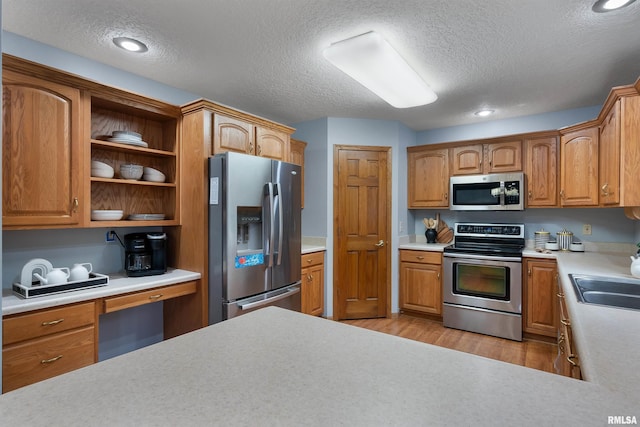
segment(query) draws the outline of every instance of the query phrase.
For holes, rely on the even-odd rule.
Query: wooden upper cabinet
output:
[[[620,204],[623,206],[640,206],[640,185],[638,185],[638,179],[640,176],[640,96],[621,97],[620,104],[620,171]]]
[[[620,119],[621,100],[618,100],[605,118],[599,129],[599,176],[600,204],[607,205],[616,205],[620,203]]]
[[[421,147],[418,149],[408,149],[408,208],[441,207],[447,208],[449,205],[448,193],[449,189],[449,168],[448,149],[432,149]]]
[[[561,136],[561,169],[560,203],[563,206],[594,206],[598,204],[598,127],[593,127],[571,132]]]
[[[522,142],[519,140],[515,141],[510,141],[484,144],[484,173],[497,173],[522,171]]]
[[[460,146],[451,148],[452,170],[452,175],[487,174],[492,173],[513,172],[522,170],[522,141],[518,140],[514,141],[494,142],[489,143]]]
[[[241,120],[217,114],[214,114],[213,125],[213,154],[230,151],[248,154],[255,154],[255,138],[254,125]]]
[[[255,137],[256,145],[255,154],[262,157],[266,157],[283,161],[289,161],[289,153],[290,137],[288,133],[266,128],[260,126],[256,126],[255,131]]]
[[[451,148],[451,154],[452,166],[451,175],[483,174],[483,163],[484,149],[482,144],[473,145],[457,147]]]
[[[304,161],[305,157],[304,153],[307,145],[307,143],[303,141],[292,139],[290,139],[290,143],[289,162],[301,166],[301,207],[304,208],[304,192],[305,174],[305,170]]]
[[[557,170],[558,140],[557,136],[539,138],[525,139],[524,144],[525,155],[524,170],[527,180],[527,207],[552,207],[557,206],[557,186],[558,174]]]
[[[43,228],[79,225],[82,219],[83,202],[81,193],[82,126],[81,121],[80,90],[22,74],[5,69],[3,73],[3,139],[2,143],[3,175],[2,228]]]

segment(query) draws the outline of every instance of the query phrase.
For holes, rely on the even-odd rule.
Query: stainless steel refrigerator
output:
[[[275,305],[300,312],[301,254],[301,170],[299,166],[284,162],[250,155],[229,152],[216,155],[209,160],[209,325],[270,305]]]

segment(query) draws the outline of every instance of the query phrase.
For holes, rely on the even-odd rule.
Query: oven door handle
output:
[[[509,257],[493,256],[481,255],[465,253],[444,253],[442,256],[452,258],[461,258],[471,260],[475,259],[480,260],[500,261],[507,262],[522,262],[522,257]]]

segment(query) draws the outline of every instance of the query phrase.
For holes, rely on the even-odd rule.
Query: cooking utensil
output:
[[[565,229],[563,229],[563,230],[557,233],[557,240],[559,247],[560,251],[568,251],[570,250],[570,246],[573,241],[573,233]]]

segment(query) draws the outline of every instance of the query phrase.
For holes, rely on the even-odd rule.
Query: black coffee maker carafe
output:
[[[134,233],[125,235],[125,271],[128,277],[137,277],[163,274],[167,271],[166,252],[166,242],[167,238],[165,233],[154,233]]]

